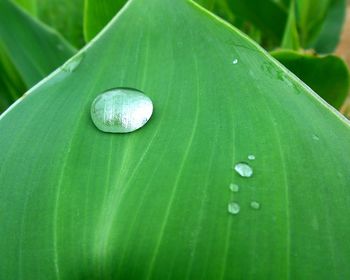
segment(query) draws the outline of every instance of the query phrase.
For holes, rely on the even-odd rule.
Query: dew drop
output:
[[[253,174],[253,170],[251,166],[246,163],[241,162],[241,163],[236,164],[234,168],[235,170],[240,176],[248,178],[252,176]]]
[[[249,155],[248,158],[250,160],[255,160],[256,159],[254,155]]]
[[[318,141],[321,139],[316,135],[315,134],[312,136],[313,140]]]
[[[96,97],[91,106],[91,117],[96,127],[103,132],[116,133],[127,133],[132,132],[144,126],[150,118],[153,112],[153,105],[151,99],[142,93],[142,92],[135,89],[123,88],[115,88],[105,92]]]
[[[252,208],[256,210],[260,209],[260,203],[256,201],[252,201],[250,204],[251,208]]]
[[[71,73],[75,71],[81,63],[84,57],[84,53],[80,53],[78,54],[69,60],[61,67],[62,71]]]
[[[228,212],[231,214],[235,215],[239,213],[240,212],[240,208],[239,204],[235,202],[232,202],[228,204]]]
[[[234,59],[232,63],[234,64],[238,64],[238,59]]]
[[[231,183],[229,186],[229,189],[233,192],[239,192],[239,186],[236,184]]]

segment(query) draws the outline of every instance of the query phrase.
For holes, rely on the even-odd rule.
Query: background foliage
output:
[[[36,2],[20,2],[30,13],[11,0],[1,0],[0,4],[1,86],[4,107],[19,96],[23,88],[32,88],[12,107],[0,116],[0,260],[0,279],[46,280],[51,279],[304,279],[350,279],[349,255],[350,215],[349,187],[350,177],[350,123],[294,75],[293,71],[337,108],[348,90],[348,71],[344,62],[333,54],[321,55],[315,54],[332,51],[340,34],[334,34],[323,44],[326,29],[340,30],[341,23],[344,7],[342,1],[298,1],[209,1],[135,0],[130,1],[101,33],[99,31],[119,8],[108,1],[84,2],[84,28],[74,34],[74,23],[57,32],[54,20],[43,23]],[[120,135],[101,133],[92,123],[89,114],[91,103],[103,90],[122,86],[142,90],[154,101],[154,116],[147,125],[135,133]],[[252,178],[241,178],[232,168],[239,162],[247,162],[255,170]],[[241,212],[234,217],[226,210],[230,201],[241,204]],[[261,44],[265,49],[226,22],[233,23]],[[229,188],[230,183],[237,183],[241,190],[234,194]],[[83,37],[91,42],[77,52]],[[253,209],[249,204],[258,201],[261,209]],[[67,8],[65,18],[76,12]],[[275,60],[272,55],[286,65],[288,70]],[[281,25],[272,24],[271,20],[279,20]],[[247,160],[252,153],[255,161]]]
[[[349,88],[349,78],[348,69],[343,60],[332,55],[329,59],[324,59],[327,53],[332,53],[337,46],[345,15],[346,0],[283,0],[279,1],[265,0],[230,1],[226,0],[197,0],[198,3],[242,30],[263,46],[269,50],[282,49],[272,53],[279,61],[292,70],[297,75],[330,104],[339,109],[344,102]],[[109,0],[93,1],[89,0],[61,1],[21,0],[13,0],[30,14],[43,22],[25,25],[27,30],[32,33],[31,38],[27,38],[27,45],[38,41],[35,34],[39,32],[40,36],[44,36],[45,31],[37,31],[37,29],[46,29],[43,23],[55,29],[73,46],[80,48],[97,34],[119,10],[125,4],[126,0],[113,1]],[[14,64],[13,70],[4,71],[10,66],[2,66],[2,78],[12,76],[14,70],[18,73],[16,78],[12,78],[12,82],[6,82],[17,86],[10,88],[2,82],[1,110],[3,110],[27,89],[56,68],[73,53],[72,47],[68,50],[58,50],[56,46],[67,46],[64,38],[56,39],[55,46],[47,46],[39,53],[29,48],[30,52],[27,56],[34,56],[34,63],[44,59],[46,64],[52,66],[44,68],[41,74],[25,87],[20,84],[29,79],[22,68],[27,68],[31,72],[35,72],[42,66],[36,65],[29,67],[26,61],[21,59],[23,50],[16,50],[15,58],[8,53],[12,47],[10,41],[4,42],[5,35],[1,35],[2,56],[10,57],[7,62],[1,62],[5,65]],[[323,84],[324,78],[320,70],[329,68],[336,71],[328,71],[333,84],[340,86],[333,87]],[[1,23],[2,29],[9,33],[17,31],[12,23],[7,21],[5,15]],[[28,24],[30,16],[14,9],[23,14],[22,24]],[[290,56],[286,50],[298,51],[298,55]],[[50,52],[57,53],[58,58],[50,58]],[[22,66],[15,63],[16,57],[23,62]]]

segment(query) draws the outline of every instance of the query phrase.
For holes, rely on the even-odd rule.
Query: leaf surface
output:
[[[350,279],[349,254],[350,216],[349,186],[350,176],[350,123],[246,36],[192,2],[167,0],[132,0],[92,42],[63,67],[37,85],[19,102],[0,118],[0,237],[1,279],[77,279],[266,279]],[[144,92],[154,101],[154,115],[146,126],[131,134],[106,134],[96,129],[90,118],[90,105],[101,92],[114,87],[135,88]],[[248,162],[255,172],[251,178],[240,177],[232,168],[239,162]],[[236,216],[228,213],[228,205],[231,201],[240,204],[240,211]],[[238,184],[241,190],[234,194],[229,188],[230,183]],[[258,211],[250,206],[253,201],[261,203]],[[254,155],[256,159],[250,162],[247,155]]]

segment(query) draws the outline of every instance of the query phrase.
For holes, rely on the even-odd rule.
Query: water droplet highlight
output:
[[[231,214],[235,215],[239,213],[240,212],[240,208],[239,204],[235,202],[232,202],[228,204],[228,212]]]
[[[231,183],[229,186],[229,189],[233,192],[239,192],[239,186],[236,184]]]
[[[121,88],[115,88],[117,89],[112,89],[105,92],[96,97],[91,106],[91,117],[96,127],[103,132],[116,133],[127,133],[132,132],[144,126],[148,122],[152,115],[153,111],[153,104],[150,98],[141,92],[135,89]]]
[[[79,53],[81,54],[78,54],[71,59],[69,60],[61,67],[62,71],[71,73],[75,71],[81,63],[84,57],[84,53]]]
[[[260,209],[260,203],[256,201],[252,201],[250,204],[251,208],[252,208],[256,210]]]
[[[241,162],[241,163],[236,164],[234,168],[235,170],[240,176],[248,178],[252,176],[253,174],[253,170],[251,166],[250,168],[250,165],[246,163]]]
[[[239,63],[238,62],[238,59],[234,59],[232,63],[235,64]]]
[[[254,155],[249,155],[248,158],[250,160],[255,160],[256,159]]]

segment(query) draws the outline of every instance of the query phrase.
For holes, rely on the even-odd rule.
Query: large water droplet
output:
[[[252,208],[256,210],[260,209],[260,203],[256,201],[252,201],[250,204],[251,208]]]
[[[252,176],[253,174],[253,170],[251,166],[250,168],[250,165],[246,163],[241,162],[241,163],[236,164],[234,168],[235,170],[240,176],[248,178]]]
[[[80,53],[78,54],[66,62],[61,68],[64,72],[70,72],[68,73],[74,72],[74,71],[81,63],[84,57],[84,53]]]
[[[234,64],[238,64],[238,59],[234,59],[232,63]]]
[[[255,160],[256,159],[254,155],[249,155],[248,158],[250,160]]]
[[[239,204],[235,202],[232,202],[228,204],[228,211],[230,214],[234,214],[235,215],[239,213],[240,212],[240,208]]]
[[[236,184],[231,183],[229,186],[229,189],[233,192],[239,192],[239,186]]]
[[[115,88],[107,91],[98,96],[93,102],[91,108],[91,117],[96,127],[102,131],[113,133],[128,133],[137,130],[146,124],[150,118],[153,112],[153,105],[151,99],[138,90],[125,88]]]

